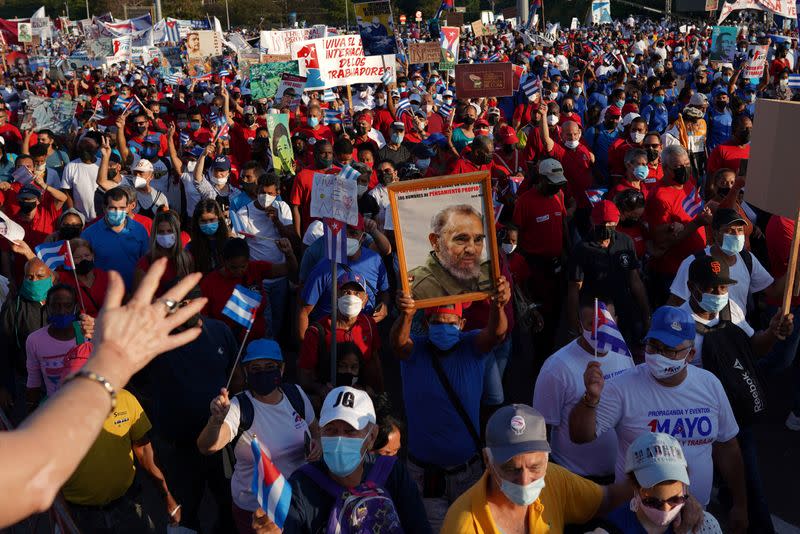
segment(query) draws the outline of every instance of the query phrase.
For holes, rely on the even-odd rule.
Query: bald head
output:
[[[574,144],[580,139],[581,135],[581,128],[576,122],[572,121],[566,121],[562,126],[561,134],[561,138],[565,145]]]
[[[53,273],[49,267],[39,258],[32,258],[25,264],[24,273],[24,278],[33,281],[41,280],[47,278],[53,278]]]

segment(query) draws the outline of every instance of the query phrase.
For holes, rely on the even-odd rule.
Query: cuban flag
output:
[[[525,178],[518,175],[509,175],[508,179],[508,183],[510,190],[512,194],[516,195],[521,184],[524,179]]]
[[[343,167],[339,173],[339,176],[345,179],[352,180],[357,180],[361,175],[361,173],[348,164]]]
[[[211,143],[215,143],[219,139],[227,139],[229,136],[229,128],[230,130],[229,124],[226,122],[219,127]]]
[[[604,303],[595,299],[595,309],[596,307],[594,330],[592,334],[592,339],[596,339],[596,343],[597,351],[602,353],[611,351],[620,354],[632,357],[631,353],[627,346],[625,341],[610,313],[607,309]]]
[[[323,102],[328,102],[328,103],[336,101],[337,97],[334,92],[330,89],[325,89],[323,92],[322,98]]]
[[[696,187],[694,187],[691,192],[687,195],[682,204],[684,210],[690,217],[694,217],[701,212],[704,206],[704,202],[700,197]]]
[[[608,192],[608,188],[597,188],[593,189],[589,189],[585,192],[588,199],[591,204],[594,205],[603,200],[604,195]]]
[[[283,528],[290,507],[292,492],[291,487],[272,462],[270,458],[261,448],[257,438],[253,437],[251,444],[254,461],[253,477],[251,491],[255,495],[260,506],[279,529]]]
[[[179,85],[183,76],[180,73],[176,72],[177,73],[172,73],[166,76],[164,80],[166,84],[171,85]]]
[[[246,230],[244,224],[241,219],[237,212],[229,209],[229,215],[231,222],[231,228],[234,233],[241,236],[248,238],[253,238],[256,236]]]
[[[179,24],[177,20],[167,19],[165,22],[165,36],[167,42],[179,43],[181,41]]]
[[[219,70],[218,75],[222,78],[230,76],[230,71],[225,67],[224,67]]]
[[[404,113],[411,113],[411,106],[410,102],[408,98],[402,98],[398,103],[396,107],[396,115],[398,118]]]
[[[460,27],[453,27],[447,26],[440,29],[440,46],[443,50],[448,52],[451,58],[455,59],[458,58],[460,35]]]
[[[501,58],[501,56],[499,52],[495,52],[488,58],[488,62],[499,62]]]
[[[530,98],[540,92],[541,88],[541,80],[536,76],[532,74],[528,74],[525,79],[523,83],[521,84],[521,88],[527,97]]]
[[[342,116],[340,110],[330,108],[324,110],[325,123],[329,125],[332,124],[342,124]]]
[[[340,263],[346,263],[347,259],[347,253],[346,234],[345,230],[346,224],[341,221],[329,218],[323,219],[325,243],[326,241],[326,258],[333,262]]]
[[[34,251],[37,257],[44,262],[52,271],[59,267],[63,267],[66,269],[72,269],[74,264],[66,241],[63,240],[50,243],[44,243],[35,247]]]
[[[95,119],[101,120],[105,118],[105,114],[104,109],[102,105],[102,102],[98,99],[94,107],[92,118]]]
[[[451,104],[445,103],[443,105],[439,107],[438,112],[439,115],[446,119],[449,119],[453,108]]]
[[[542,0],[532,0],[530,6],[530,18],[532,19],[533,15],[542,7]]]
[[[180,132],[179,137],[179,141],[181,146],[184,146],[189,143],[190,139],[189,133],[185,132]]]
[[[800,90],[800,74],[789,74],[788,79],[788,87],[792,89],[799,90]]]
[[[384,72],[381,77],[381,82],[384,86],[388,86],[392,81],[393,77],[390,68],[387,68]]]
[[[234,289],[229,299],[222,310],[222,314],[230,318],[230,319],[248,329],[252,326],[256,312],[261,303],[261,294],[237,284]]]

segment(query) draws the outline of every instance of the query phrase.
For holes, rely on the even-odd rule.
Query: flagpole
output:
[[[338,286],[337,269],[338,265],[335,257],[331,262],[332,287],[331,294],[331,344],[330,348],[331,372],[331,385],[336,387],[337,363],[337,299],[337,290]],[[324,337],[318,341],[320,343],[324,342]]]
[[[598,357],[597,351],[598,331],[598,308],[599,308],[598,304],[598,300],[599,299],[595,298],[594,307],[594,335],[595,339],[594,350],[594,355],[595,361]]]
[[[74,259],[71,248],[70,241],[65,239],[65,241],[67,248],[69,262],[72,266],[72,270],[76,283],[76,287],[81,307],[81,309],[85,314],[86,310],[82,294],[80,283],[77,276]]]
[[[237,366],[239,362],[241,355],[243,349],[246,344],[246,341],[251,331],[253,325],[255,321],[256,309],[253,309],[252,319],[245,333],[245,335],[241,343],[236,356],[229,376],[227,380],[225,388],[228,389],[232,380],[234,374]]]

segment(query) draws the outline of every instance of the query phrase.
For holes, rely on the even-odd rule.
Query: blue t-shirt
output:
[[[427,336],[412,336],[413,349],[409,358],[400,362],[405,407],[408,424],[408,441],[409,453],[420,461],[444,467],[465,463],[477,452],[474,442],[462,419],[452,404],[433,367],[431,348]],[[478,431],[483,379],[487,354],[478,352],[475,342],[479,330],[462,333],[459,343],[450,354],[441,358],[442,367],[452,386],[474,426]]]
[[[604,108],[608,105],[608,96],[599,90],[595,90],[589,97],[588,103],[588,107],[597,106]]]
[[[711,106],[706,114],[707,128],[707,140],[706,145],[709,152],[715,147],[729,139],[731,135],[732,119],[732,114],[728,108],[721,112]]]
[[[303,287],[301,298],[303,303],[315,306],[310,316],[312,321],[317,320],[331,313],[331,289],[334,283],[331,277],[331,262],[326,258],[320,261],[311,272]],[[383,262],[380,256],[372,250],[362,248],[359,258],[355,260],[348,258],[348,267],[355,273],[363,276],[368,283],[366,289],[368,300],[365,310],[368,314],[372,313],[376,306],[376,292],[388,291],[389,287],[386,270]],[[340,263],[336,273],[338,277],[347,270]]]
[[[648,121],[648,131],[656,131],[659,133],[663,133],[666,129],[669,121],[667,108],[662,104],[660,105],[653,103],[644,108],[642,111],[641,116]]]
[[[302,284],[307,280],[313,270],[321,260],[325,258],[327,245],[326,240],[321,237],[317,239],[304,251],[299,268],[299,279]],[[361,246],[362,250],[367,249],[374,241],[371,235],[364,233],[364,237]]]
[[[634,512],[630,510],[630,503],[625,503],[617,508],[608,515],[606,519],[615,526],[620,529],[623,534],[647,534],[647,532],[642,526]],[[663,534],[675,534],[670,525]]]
[[[149,236],[144,226],[130,218],[126,218],[126,223],[122,231],[117,232],[110,228],[104,218],[85,229],[81,236],[91,244],[95,255],[95,265],[99,268],[107,271],[114,270],[120,274],[125,282],[127,291],[132,288],[135,267],[139,259],[147,253],[149,245]]]
[[[604,125],[600,125],[591,127],[587,129],[584,135],[585,140],[588,146],[595,156],[596,160],[595,165],[596,169],[608,180],[610,178],[609,161],[609,150],[614,141],[618,138],[620,134],[619,130],[615,129],[610,132],[606,131]]]

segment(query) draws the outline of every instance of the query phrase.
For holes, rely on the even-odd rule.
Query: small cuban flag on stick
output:
[[[597,188],[593,189],[588,189],[585,193],[589,201],[593,206],[599,202],[603,200],[604,195],[608,192],[608,188]]]
[[[254,462],[253,477],[251,489],[260,506],[266,513],[269,518],[279,529],[283,529],[290,506],[292,494],[291,486],[273,463],[270,458],[261,447],[258,439],[254,436],[251,442],[251,446]]]
[[[596,340],[595,347],[595,359],[598,353],[615,352],[632,358],[632,355],[626,344],[623,336],[612,317],[605,304],[597,299],[595,299],[595,308],[594,325],[592,335],[592,339]]]
[[[700,197],[696,187],[694,187],[691,192],[687,195],[682,204],[684,210],[690,217],[694,217],[701,212],[704,206],[703,200]]]
[[[62,267],[66,269],[73,269],[73,263],[67,241],[62,240],[49,243],[44,243],[35,247],[34,251],[37,257],[41,260],[52,270]]]
[[[232,293],[221,313],[240,325],[247,329],[241,343],[225,387],[229,389],[233,373],[239,361],[242,352],[255,320],[256,313],[261,303],[261,293],[251,290],[237,283]]]
[[[521,87],[526,96],[530,99],[535,95],[540,93],[541,85],[541,80],[537,77],[530,73],[525,79]]]

